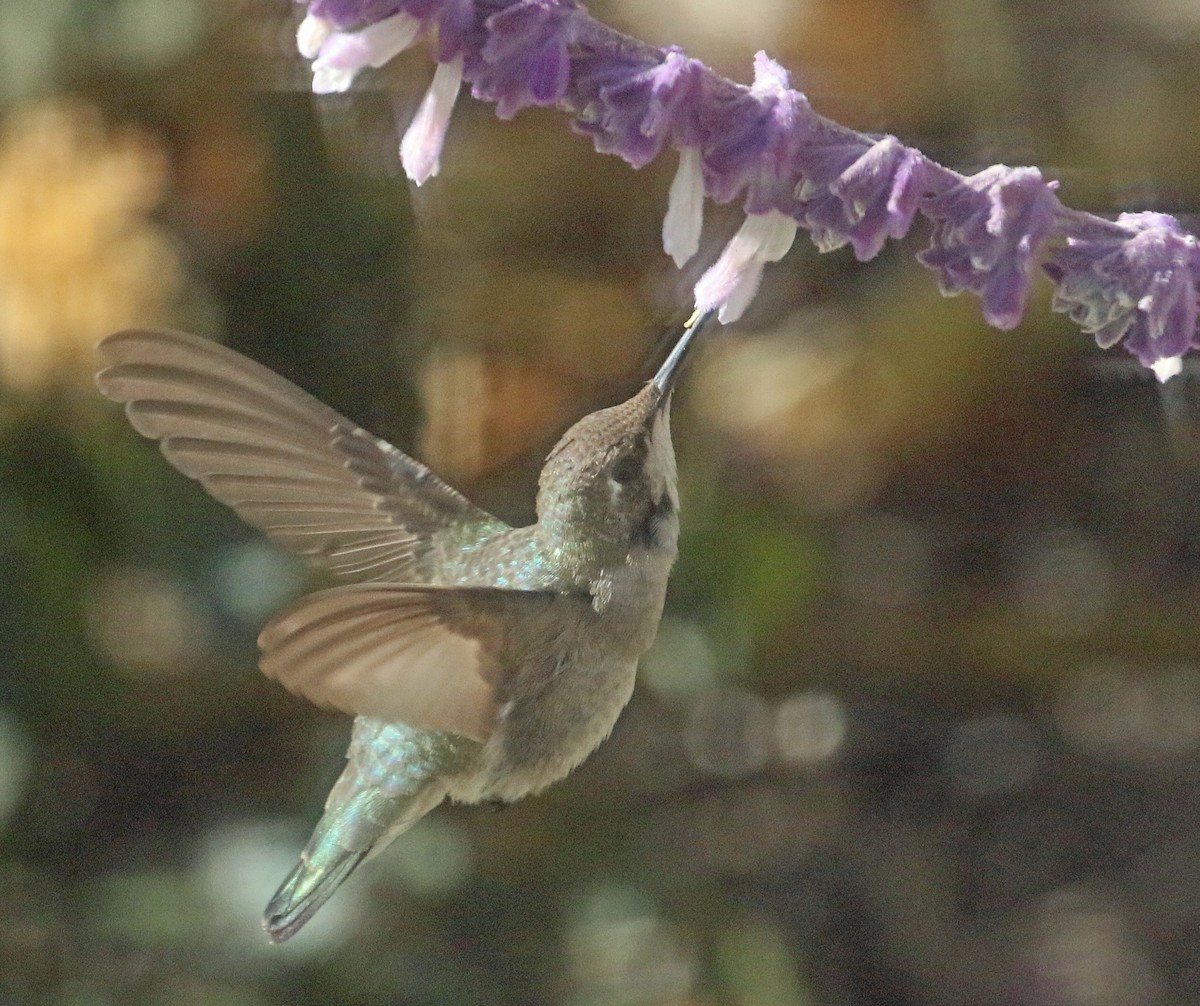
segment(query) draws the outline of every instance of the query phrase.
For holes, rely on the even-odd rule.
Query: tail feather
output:
[[[281,885],[266,907],[263,918],[263,926],[272,942],[282,943],[298,932],[325,903],[365,857],[368,852],[339,849],[329,861],[311,865],[307,854],[302,858]]]
[[[297,864],[281,885],[266,907],[263,919],[264,928],[272,941],[281,943],[296,933],[328,899],[378,844],[386,830],[389,819],[396,816],[399,807],[374,788],[366,788],[339,802],[332,801],[317,825]]]
[[[263,916],[263,926],[272,942],[280,943],[294,936],[325,903],[361,862],[382,849],[443,799],[445,792],[444,786],[427,785],[412,794],[397,798],[372,786],[351,794],[345,800],[332,800],[296,865],[268,903]]]

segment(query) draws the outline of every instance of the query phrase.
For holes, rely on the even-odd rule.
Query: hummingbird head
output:
[[[695,333],[709,316],[700,314],[690,323],[653,379],[640,391],[624,403],[586,415],[567,431],[551,452],[541,474],[537,504],[539,523],[549,528],[558,538],[627,552],[637,547],[674,552],[678,533],[677,471],[670,429],[670,402],[680,366]]]

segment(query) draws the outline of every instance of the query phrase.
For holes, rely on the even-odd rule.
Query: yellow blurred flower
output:
[[[165,187],[165,155],[153,138],[133,128],[110,128],[95,108],[79,102],[59,100],[18,108],[0,123],[0,378],[7,386],[30,390],[92,369],[91,347],[104,334],[128,325],[163,323],[180,284],[180,263],[170,240],[149,218]]]

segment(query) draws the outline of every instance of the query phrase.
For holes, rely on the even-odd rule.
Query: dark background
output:
[[[685,381],[674,422],[684,501],[682,547],[659,639],[612,739],[571,779],[503,813],[444,807],[360,873],[292,944],[271,947],[257,926],[262,907],[300,848],[340,767],[349,721],[311,709],[256,673],[254,637],[269,614],[315,581],[170,468],[91,387],[94,341],[125,324],[173,324],[220,340],[266,363],[423,460],[507,521],[529,521],[539,460],[571,420],[629,394],[662,356],[668,324],[686,314],[689,286],[740,222],[737,211],[710,208],[701,260],[678,275],[657,246],[671,159],[640,172],[597,154],[552,111],[529,110],[507,125],[467,99],[456,110],[439,178],[416,191],[399,175],[395,146],[432,72],[424,51],[363,77],[351,95],[312,100],[287,0],[4,0],[0,49],[0,947],[0,1003],[274,1004],[314,1003],[824,1006],[1193,1004],[1200,979],[1200,514],[1196,393],[1188,374],[1161,390],[1118,350],[1104,355],[1050,309],[1044,282],[1017,332],[987,330],[971,297],[945,301],[914,258],[923,228],[867,266],[798,241],[740,325],[713,333]],[[888,131],[965,171],[997,161],[1039,164],[1073,207],[1193,211],[1200,195],[1200,9],[1190,0],[659,0],[609,0],[593,12],[660,45],[672,41],[742,81],[759,47],[786,64],[819,111],[864,129]]]

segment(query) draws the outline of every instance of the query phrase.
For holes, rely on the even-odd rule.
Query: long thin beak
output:
[[[714,314],[713,310],[702,312],[697,310],[685,324],[684,331],[650,383],[650,387],[657,393],[657,402],[660,408],[665,406],[681,368],[681,364],[691,345],[695,336]]]

